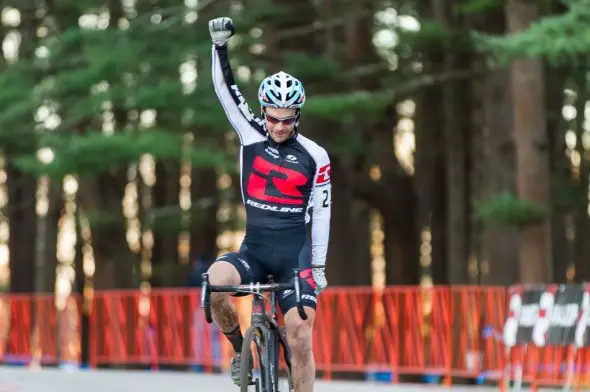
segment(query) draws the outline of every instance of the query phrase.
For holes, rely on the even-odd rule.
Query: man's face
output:
[[[266,127],[269,134],[273,141],[277,143],[281,143],[288,139],[294,133],[294,129],[296,116],[296,109],[280,108],[265,108],[265,113]]]

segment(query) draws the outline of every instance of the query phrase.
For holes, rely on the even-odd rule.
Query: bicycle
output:
[[[245,293],[253,295],[251,323],[245,334],[241,352],[241,367],[240,392],[248,392],[248,385],[255,385],[256,392],[280,392],[278,386],[279,352],[279,345],[282,346],[286,367],[287,379],[290,392],[294,391],[291,375],[291,359],[290,351],[283,326],[278,326],[277,315],[277,292],[288,290],[294,290],[299,316],[304,320],[308,319],[301,301],[301,291],[299,269],[293,269],[294,276],[290,283],[274,283],[272,274],[267,276],[268,283],[262,285],[261,282],[242,285],[212,286],[209,282],[209,277],[207,273],[202,274],[201,299],[201,308],[204,308],[206,319],[209,324],[213,321],[211,316],[210,297],[210,292]],[[243,369],[250,369],[252,358],[251,354],[256,354],[259,366],[259,374],[255,375],[253,371],[253,381],[248,382],[248,372]],[[266,310],[264,292],[270,292],[270,315]],[[254,343],[256,352],[252,353],[252,343]]]

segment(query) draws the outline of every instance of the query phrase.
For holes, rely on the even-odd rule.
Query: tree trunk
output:
[[[7,176],[7,185],[9,202],[7,208],[10,227],[9,247],[10,251],[10,287],[12,293],[34,293],[35,268],[34,270],[35,250],[34,244],[37,219],[35,209],[36,180],[30,175],[23,173],[12,165],[8,155],[6,168]]]
[[[34,153],[37,147],[34,140],[27,147],[19,146],[19,141],[14,146],[4,145],[7,163],[7,183],[9,199],[8,212],[10,228],[10,236],[9,240],[10,258],[11,291],[16,292],[33,292],[35,288],[35,249],[37,220],[36,209],[36,193],[37,183],[36,179],[14,167],[11,161],[11,154],[17,155],[22,152],[29,153]],[[34,7],[27,8],[23,7],[20,11],[21,21],[18,29],[21,36],[19,48],[19,61],[30,61],[35,58],[35,52],[38,41],[36,33],[39,23]],[[33,68],[29,76],[32,85],[39,80],[40,75],[38,70]],[[30,120],[29,126],[34,128],[34,109],[28,113]]]
[[[565,129],[562,125],[562,110],[564,102],[564,93],[565,83],[570,71],[564,68],[551,68],[550,72],[545,73],[547,91],[546,97],[547,119],[547,126],[550,143],[550,158],[553,187],[555,191],[552,195],[552,202],[554,209],[551,218],[552,242],[552,262],[552,281],[556,283],[567,283],[567,266],[573,259],[570,243],[567,237],[568,225],[570,225],[572,213],[567,205],[556,208],[555,196],[558,196],[561,189],[557,189],[561,183],[569,184],[572,173],[570,159],[566,156]]]
[[[365,200],[369,206],[377,209],[381,213],[384,236],[385,280],[386,285],[411,285],[419,283],[420,267],[418,255],[419,243],[419,230],[417,224],[417,210],[418,204],[414,186],[414,179],[401,165],[395,155],[394,132],[391,125],[397,123],[399,118],[394,104],[381,115],[381,119],[369,128],[372,141],[371,149],[372,153],[372,162],[380,168],[380,178],[376,181],[366,177],[365,183],[357,183],[357,194]]]
[[[131,252],[126,239],[126,224],[122,213],[116,220],[92,229],[92,244],[94,252],[95,264],[94,285],[97,290],[120,288],[132,288],[137,287],[138,279],[137,269],[138,265],[138,256]],[[121,169],[110,175],[105,173],[96,180],[80,180],[79,195],[79,203],[85,213],[94,214],[104,211],[111,213],[121,212],[121,203],[127,178],[125,169]]]
[[[156,162],[156,182],[153,187],[153,207],[156,211],[160,210],[164,210],[161,217],[156,214],[153,230],[154,240],[154,245],[152,251],[152,265],[154,273],[150,280],[150,284],[154,287],[169,286],[173,284],[173,274],[167,272],[175,270],[178,264],[178,239],[180,228],[181,217],[178,200],[180,187],[179,183],[180,171],[178,162]],[[166,213],[170,210],[170,214]],[[160,271],[159,275],[156,271]]]
[[[332,190],[333,198],[330,237],[327,266],[327,278],[330,286],[366,286],[371,284],[371,262],[369,250],[369,241],[370,237],[369,224],[370,209],[366,203],[357,199],[353,193],[355,187],[351,174],[353,170],[348,164],[333,158],[332,169]]]
[[[469,85],[468,81],[447,82],[443,87],[443,98],[445,146],[447,193],[447,228],[446,232],[447,240],[447,278],[449,284],[467,284],[469,280],[468,270],[470,221],[469,216],[470,209],[469,197],[470,193],[468,177],[469,128],[470,122]],[[454,55],[452,50],[445,55],[444,71],[449,72],[455,69],[467,69],[470,65],[469,55]]]
[[[54,293],[56,278],[58,226],[63,204],[60,182],[53,184],[51,180],[47,180],[48,185],[47,196],[48,206],[47,213],[41,217],[37,216],[36,240],[37,244],[36,249],[36,273],[35,292],[46,293]]]
[[[192,200],[203,203],[203,208],[193,206],[192,213],[191,235],[190,260],[193,261],[200,257],[212,260],[216,258],[218,251],[217,240],[219,223],[218,225],[217,213],[219,206],[219,192],[217,189],[217,172],[212,168],[193,169],[191,189]],[[239,176],[236,178],[239,185]]]
[[[415,130],[415,152],[414,157],[415,167],[414,178],[417,200],[417,235],[424,233],[430,234],[420,240],[430,242],[430,252],[426,254],[421,254],[423,273],[431,275],[435,284],[443,284],[447,283],[446,221],[446,174],[444,145],[440,142],[443,138],[443,133],[440,125],[443,121],[443,115],[441,107],[438,103],[442,101],[442,90],[440,85],[425,87],[416,97],[416,110],[414,118]],[[435,62],[436,55],[431,55],[428,62]]]
[[[419,283],[420,279],[419,246],[419,230],[417,224],[417,199],[414,193],[413,180],[409,175],[400,175],[392,181],[384,184],[390,191],[382,193],[389,196],[380,207],[384,218],[384,250],[386,262],[386,285],[415,285]]]
[[[76,234],[77,240],[75,246],[75,258],[74,262],[75,276],[73,291],[82,298],[82,305],[80,315],[80,359],[82,364],[88,364],[90,357],[90,346],[91,342],[90,333],[90,318],[92,306],[91,300],[87,295],[87,281],[84,269],[83,246],[84,244],[80,222],[80,209],[78,205],[76,212]]]
[[[484,147],[481,161],[485,162],[483,173],[485,180],[483,200],[506,191],[515,192],[516,186],[515,169],[516,165],[515,148],[512,136],[512,100],[510,94],[510,80],[508,72],[504,70],[490,71],[484,78],[484,108],[483,113],[485,121],[482,143]],[[511,226],[496,227],[492,226],[485,228],[483,235],[481,283],[491,285],[504,285],[518,282],[518,260],[519,232],[517,227]]]
[[[529,59],[519,59],[511,65],[512,94],[514,107],[513,126],[516,144],[517,188],[518,196],[522,199],[546,206],[550,205],[550,171],[548,135],[546,129],[545,96],[545,82],[542,61]],[[533,283],[548,282],[551,278],[550,274],[551,242],[550,229],[548,219],[523,226],[520,231],[520,241],[519,258],[520,280],[525,283]],[[536,3],[520,0],[508,0],[505,10],[507,17],[509,33],[514,33],[525,29],[538,20],[538,7]]]
[[[489,71],[482,77],[473,80],[474,102],[478,102],[479,106],[474,108],[474,127],[471,146],[471,176],[472,197],[479,201],[488,201],[491,196],[504,192],[516,192],[516,162],[512,126],[513,111],[509,71],[500,69]],[[488,285],[506,285],[518,282],[518,227],[512,227],[487,225],[482,221],[474,230],[472,248],[477,256],[477,276],[477,283]],[[492,34],[504,34],[506,24],[504,12],[500,7],[487,12],[484,16],[472,15],[469,20],[472,28]],[[478,67],[484,68],[487,61],[486,56],[481,56],[475,61]]]
[[[443,106],[439,103],[443,102],[443,92],[442,85],[437,84],[430,86],[426,86],[417,93],[415,98],[416,104],[414,119],[415,131],[414,176],[415,190],[417,198],[417,231],[422,245],[420,257],[421,274],[431,276],[434,284],[448,284],[447,265],[447,190],[445,156],[444,132],[441,126],[445,120]],[[423,50],[427,55],[423,61],[425,73],[432,73],[441,72],[444,59],[444,52],[438,47],[428,47]],[[433,9],[431,4],[421,4],[426,8],[422,11],[429,17],[434,17]]]

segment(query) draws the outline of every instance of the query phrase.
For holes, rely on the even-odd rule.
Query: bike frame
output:
[[[264,355],[269,362],[266,368],[265,376],[263,380],[263,386],[267,391],[274,392],[278,392],[279,366],[279,345],[283,345],[285,361],[290,372],[291,368],[290,357],[288,350],[288,345],[284,338],[279,332],[279,327],[277,313],[277,293],[273,291],[270,294],[270,315],[266,310],[265,297],[261,294],[257,294],[253,296],[252,304],[251,323],[251,327],[259,328],[263,335],[265,340],[264,348],[265,352]],[[274,283],[270,275],[268,278],[270,284]]]

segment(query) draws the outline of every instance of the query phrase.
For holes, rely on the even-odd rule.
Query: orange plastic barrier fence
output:
[[[56,305],[55,298],[50,295],[38,296],[22,295],[0,296],[0,359],[5,361],[44,364],[55,364],[59,362],[80,362],[79,298],[75,296],[69,297],[59,309]]]
[[[371,288],[330,288],[319,297],[313,344],[316,366],[323,378],[329,379],[342,372],[384,372],[391,375],[391,382],[396,382],[404,375],[428,375],[439,377],[447,385],[455,378],[483,378],[501,381],[507,364],[507,355],[501,336],[506,313],[506,289],[498,287],[463,286],[423,288],[407,286],[375,290]],[[106,365],[145,364],[155,369],[164,365],[195,365],[211,372],[215,367],[226,371],[233,350],[216,325],[206,323],[200,304],[200,289],[167,289],[151,291],[148,295],[134,290],[97,292],[92,302],[89,329],[89,361],[91,367]],[[56,307],[54,297],[0,296],[0,360],[5,362],[20,358],[27,363],[36,357],[43,363],[80,362],[80,298],[71,296],[63,307]],[[537,384],[563,384],[568,376],[578,385],[589,382],[590,352],[585,349],[574,354],[569,348],[530,348],[514,347],[510,359],[510,373],[521,363],[525,380]],[[243,330],[249,323],[251,297],[233,298],[239,312]],[[579,366],[573,373],[564,372],[562,368],[568,361]]]

